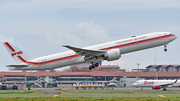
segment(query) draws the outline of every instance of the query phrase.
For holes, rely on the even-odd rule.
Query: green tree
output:
[[[25,85],[27,86],[25,87],[28,87],[28,90],[30,90],[30,87],[33,85],[30,83]]]

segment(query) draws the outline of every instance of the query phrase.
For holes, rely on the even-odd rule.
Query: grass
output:
[[[159,91],[153,92],[152,91],[150,92],[145,91],[147,92],[140,92],[126,91],[127,92],[116,91],[112,92],[114,91],[107,92],[105,91],[103,92],[104,91],[100,91],[86,90],[61,90],[61,92],[60,90],[61,94],[180,94],[180,92],[176,91]]]
[[[165,98],[161,97],[32,97],[34,98],[26,97],[17,97],[7,98],[3,97],[5,98],[0,98],[0,101],[179,101],[180,99],[180,97],[163,97]]]
[[[0,92],[0,94],[43,94],[43,92],[39,91],[38,92],[34,91],[2,91],[4,92]]]

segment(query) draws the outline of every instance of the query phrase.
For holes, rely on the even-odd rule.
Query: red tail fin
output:
[[[178,79],[174,82],[175,84],[178,80]]]
[[[5,42],[4,45],[14,60],[17,64],[22,63],[22,61],[18,59],[18,56],[21,56],[23,59],[28,60],[34,59],[32,57],[25,53],[21,50],[15,46],[8,42]]]

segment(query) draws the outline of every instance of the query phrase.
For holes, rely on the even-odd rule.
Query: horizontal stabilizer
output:
[[[22,67],[28,67],[30,65],[8,65],[5,67],[17,67],[15,68]]]

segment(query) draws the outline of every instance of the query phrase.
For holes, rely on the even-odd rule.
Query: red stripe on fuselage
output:
[[[98,49],[101,50],[108,50],[117,48],[121,48],[130,46],[140,44],[149,42],[153,41],[167,38],[176,36],[174,35],[165,35],[167,36],[163,36],[149,39],[143,40],[138,41],[134,42],[121,45],[119,45],[115,46],[102,49]],[[69,56],[56,59],[47,61],[39,62],[31,62],[24,60],[21,56],[17,56],[22,62],[27,64],[34,65],[43,65],[56,62],[70,59],[79,57],[82,55],[78,54],[75,54],[77,55],[73,55]]]
[[[40,62],[32,62],[24,60],[21,56],[17,56],[19,60],[20,60],[24,63],[32,65],[43,65],[56,62],[70,59],[79,57],[82,55],[79,54],[74,55],[65,57],[52,60]]]
[[[15,52],[15,50],[10,46],[8,42],[3,43],[12,51],[10,52]]]

